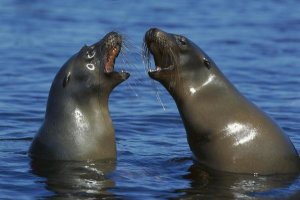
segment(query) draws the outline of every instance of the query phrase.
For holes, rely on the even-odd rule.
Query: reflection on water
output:
[[[280,198],[284,198],[294,193],[292,190],[283,194],[275,192],[288,187],[294,182],[295,182],[298,175],[297,174],[287,175],[263,176],[258,176],[238,174],[226,173],[218,172],[205,169],[197,164],[193,164],[189,169],[189,173],[183,177],[188,180],[189,180],[191,184],[189,188],[181,189],[177,190],[177,192],[182,192],[185,194],[181,196],[180,195],[179,199],[183,198],[206,199],[249,199]]]
[[[107,198],[118,197],[109,192],[109,189],[115,187],[115,182],[109,178],[109,174],[114,171],[116,165],[115,161],[99,161],[77,162],[51,161],[47,161],[35,160],[31,161],[32,173],[44,178],[45,188],[55,194],[51,197],[69,199],[103,198]]]
[[[169,195],[163,195],[154,190],[153,194],[156,198],[187,199],[263,199],[276,198],[280,199],[297,194],[291,189],[287,192],[281,194],[280,190],[285,190],[295,182],[300,182],[296,179],[297,175],[258,176],[238,174],[225,173],[211,170],[194,163],[181,175],[176,178],[182,178],[188,181],[189,185],[175,190]],[[123,199],[127,197],[114,194],[116,184],[114,180],[116,165],[114,161],[65,162],[61,161],[38,161],[36,160],[31,162],[32,173],[45,179],[39,183],[44,183],[46,189],[52,192],[51,198],[76,199],[96,198],[115,199]],[[189,160],[187,157],[182,159],[177,159],[163,163],[164,167],[168,168],[167,164],[180,164]],[[121,175],[129,177],[133,172],[127,171]],[[128,192],[130,197],[130,185],[128,182]],[[147,176],[147,174],[140,173],[139,176]],[[153,173],[153,179],[157,176]],[[141,184],[140,188],[141,192],[143,187]]]

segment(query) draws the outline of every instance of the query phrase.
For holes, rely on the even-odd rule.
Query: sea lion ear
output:
[[[65,88],[69,82],[70,80],[71,74],[69,71],[68,74],[64,77],[63,82],[63,88]]]

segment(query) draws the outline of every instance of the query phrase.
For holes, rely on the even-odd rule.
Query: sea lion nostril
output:
[[[148,30],[150,31],[149,32],[152,34],[154,34],[160,31],[158,28],[152,28]]]
[[[112,31],[113,32],[108,33],[109,37],[118,37],[120,34],[116,32]]]
[[[113,33],[113,34],[108,36],[106,40],[106,45],[104,45],[108,48],[113,48],[117,46],[120,48],[122,45],[122,36],[119,34],[117,34]]]
[[[145,38],[147,40],[153,40],[156,36],[156,35],[159,30],[160,29],[154,28],[149,29],[146,33]]]

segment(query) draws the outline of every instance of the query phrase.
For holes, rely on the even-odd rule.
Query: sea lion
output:
[[[168,91],[175,101],[185,127],[190,148],[196,160],[205,166],[222,171],[237,173],[269,174],[286,173],[293,173],[299,171],[299,158],[296,150],[292,143],[279,126],[275,122],[241,94],[229,81],[222,73],[211,59],[195,44],[184,36],[164,32],[156,28],[152,28],[146,32],[144,40],[146,59],[152,54],[154,58],[156,69],[149,68],[148,74],[153,79],[161,83]]]
[[[87,160],[110,159],[116,158],[116,147],[114,130],[108,107],[108,99],[112,89],[129,77],[129,73],[125,72],[118,72],[114,71],[114,63],[122,47],[122,36],[115,32],[110,32],[99,41],[91,46],[83,46],[80,51],[72,56],[61,68],[57,74],[52,84],[49,94],[44,122],[34,138],[29,151],[30,157],[51,160]]]

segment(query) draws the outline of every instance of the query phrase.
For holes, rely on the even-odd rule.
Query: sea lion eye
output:
[[[95,51],[93,50],[89,50],[91,49],[87,50],[86,55],[88,59],[92,59],[95,55]]]
[[[211,63],[205,58],[203,58],[203,61],[206,67],[209,69],[211,68]]]

